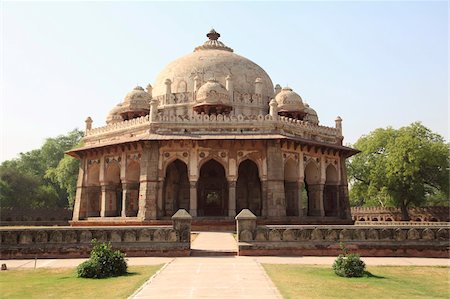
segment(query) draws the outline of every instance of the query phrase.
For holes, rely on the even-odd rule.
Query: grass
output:
[[[450,298],[449,267],[420,267],[380,266],[368,267],[367,270],[372,274],[367,277],[357,278],[345,278],[335,275],[330,267],[316,266],[263,264],[263,266],[271,279],[278,288],[284,298],[378,298]]]
[[[128,274],[124,276],[101,279],[88,279],[76,277],[75,269],[57,269],[13,270],[2,271],[0,274],[0,298],[75,298],[79,299],[86,298],[126,298],[129,296],[156,272],[162,265],[154,266],[130,266],[128,269]]]

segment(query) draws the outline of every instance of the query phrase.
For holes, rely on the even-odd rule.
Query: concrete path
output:
[[[191,245],[191,250],[207,252],[219,252],[217,253],[224,252],[237,253],[237,244],[236,240],[231,233],[221,232],[201,232],[194,240]]]
[[[155,298],[248,298],[268,299],[271,298],[282,298],[278,291],[272,282],[268,277],[260,264],[253,258],[221,257],[192,257],[188,258],[178,258],[164,267],[160,273],[147,282],[132,298],[136,299]]]

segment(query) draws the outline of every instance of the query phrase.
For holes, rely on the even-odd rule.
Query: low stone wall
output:
[[[189,256],[190,248],[191,216],[184,210],[179,210],[172,218],[173,226],[147,227],[81,227],[59,228],[38,227],[30,228],[0,228],[0,259],[33,258],[37,256],[41,258],[63,258],[88,257],[92,246],[90,241],[94,238],[101,242],[111,241],[113,247],[124,252],[129,256]]]
[[[236,217],[237,223],[238,245],[239,255],[262,255],[323,256],[336,256],[341,253],[339,243],[343,242],[351,252],[356,252],[364,256],[399,256],[422,257],[449,257],[450,251],[449,237],[450,231],[450,226],[415,226],[411,227],[405,226],[378,226],[374,227],[368,226],[344,225],[257,225],[255,216],[248,210],[244,210]]]
[[[57,225],[68,225],[70,220],[72,219],[72,215],[73,211],[69,209],[65,208],[22,208],[0,207],[0,226],[14,226],[21,225],[19,226],[30,225],[36,226]]]
[[[371,224],[377,222],[386,222],[401,221],[401,212],[399,208],[389,207],[351,207],[351,213],[354,220],[360,222],[370,222]],[[450,222],[450,208],[442,206],[432,206],[430,207],[421,207],[409,208],[409,213],[411,220],[410,222]]]

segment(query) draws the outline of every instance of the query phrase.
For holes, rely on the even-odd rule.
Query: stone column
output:
[[[106,208],[107,210],[107,185],[103,184],[101,184],[101,203],[100,207],[101,207],[100,213],[100,217],[106,217],[107,215]]]
[[[130,203],[131,198],[130,198],[131,196],[129,188],[129,184],[125,183],[122,183],[122,204],[121,217],[127,217],[129,214],[129,212],[127,208],[129,203]]]
[[[282,217],[286,216],[286,206],[284,184],[284,167],[281,149],[279,142],[270,139],[267,143],[267,217]]]
[[[261,216],[266,217],[267,217],[267,191],[268,193],[267,186],[267,180],[261,180],[261,189],[262,195],[261,193],[262,205]]]
[[[304,182],[302,181],[300,181],[297,183],[298,187],[298,191],[297,189],[298,195],[298,216],[301,217],[303,216],[303,212],[302,199],[303,194],[302,191],[304,186]]]
[[[192,215],[192,217],[197,217],[197,190],[196,185],[197,187],[197,181],[190,181],[190,215]]]
[[[253,240],[255,229],[256,231],[257,223],[256,224],[257,217],[248,209],[244,209],[235,217],[236,221],[236,225],[238,240],[238,242],[246,241],[250,241]]]
[[[138,217],[142,220],[153,219],[157,219],[158,182],[158,171],[159,149],[159,145],[157,141],[146,141],[143,146],[143,150],[141,159],[139,201],[139,206]]]
[[[157,210],[157,215],[160,217],[164,216],[166,213],[165,209],[164,194],[163,195],[164,189],[164,180],[162,177],[158,185],[158,191]]]
[[[308,189],[310,196],[309,200],[311,201],[309,203],[310,207],[310,215],[313,216],[319,216],[324,217],[325,215],[323,202],[323,198],[324,184],[316,184],[314,185],[310,185],[309,184]]]
[[[228,212],[228,216],[231,217],[235,217],[236,215],[236,181],[234,180],[228,182],[229,190]]]
[[[80,162],[79,171],[77,182],[77,187],[74,207],[73,212],[73,221],[77,221],[84,218],[86,214],[83,210],[83,204],[87,205],[86,200],[86,194],[85,179],[87,163],[87,159],[86,158],[82,158]]]

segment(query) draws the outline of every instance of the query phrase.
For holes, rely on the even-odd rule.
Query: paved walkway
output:
[[[256,298],[260,299],[281,298],[280,294],[262,268],[261,263],[280,264],[324,265],[331,266],[336,257],[262,257],[228,256],[210,256],[208,257],[183,257],[177,258],[155,257],[135,257],[127,258],[129,265],[151,265],[164,264],[163,268],[140,288],[131,298],[139,299],[150,298]],[[237,251],[236,241],[231,233],[205,233],[201,232],[192,244],[192,249],[197,252],[212,253],[228,253]],[[362,257],[368,266],[384,265],[397,266],[445,266],[450,267],[450,259],[440,258]],[[0,264],[6,263],[9,269],[19,269],[34,268],[36,263],[36,268],[74,268],[86,259],[29,259],[27,260],[0,260]]]
[[[254,259],[248,258],[240,259],[233,257],[192,257],[190,258],[178,258],[171,262],[157,275],[146,283],[132,298],[136,299],[155,298],[248,298],[269,299],[282,297],[259,263]]]

